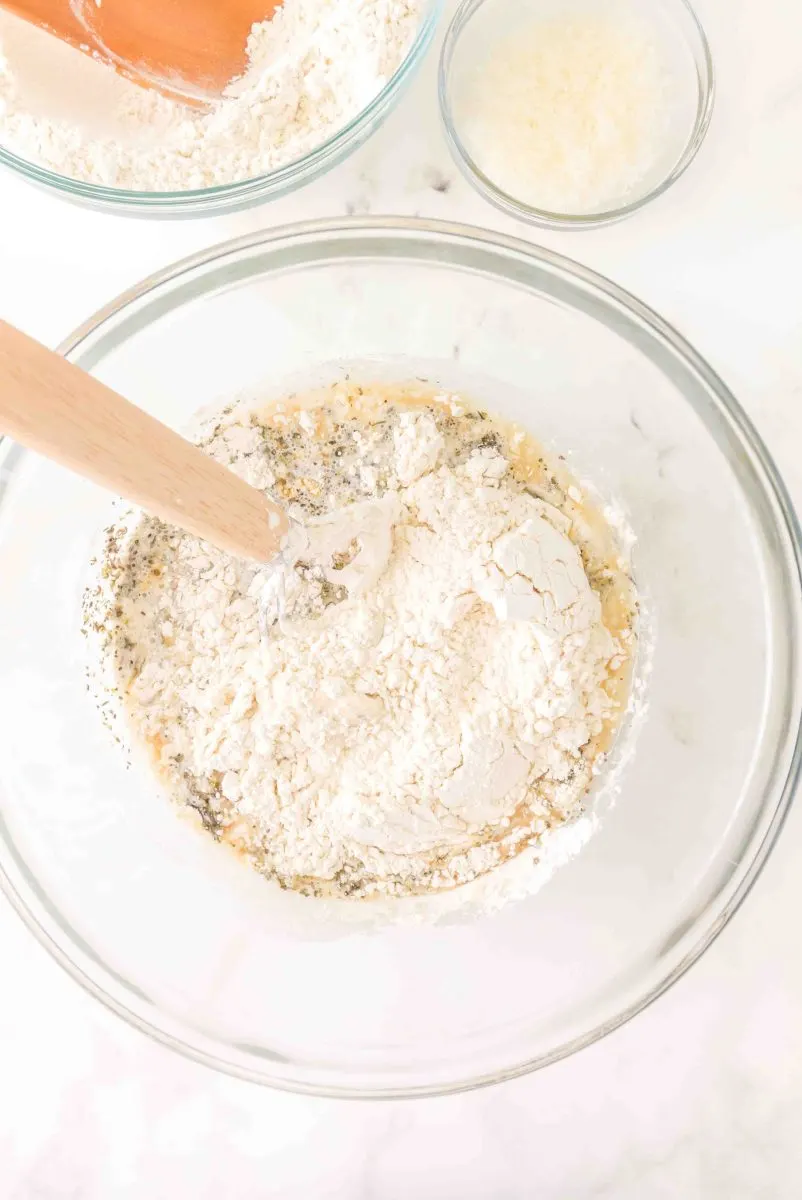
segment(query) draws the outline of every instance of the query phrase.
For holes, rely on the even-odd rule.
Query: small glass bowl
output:
[[[0,145],[0,167],[6,166],[32,183],[56,192],[67,199],[97,210],[142,217],[199,217],[235,212],[278,198],[301,187],[327,172],[351,154],[378,128],[395,106],[406,84],[411,80],[430,46],[442,10],[443,0],[427,0],[417,34],[403,61],[381,90],[365,108],[327,140],[303,156],[262,176],[216,187],[172,192],[143,192],[96,185],[59,174],[20,157]]]
[[[489,201],[513,217],[542,227],[583,229],[614,223],[633,213],[664,192],[685,172],[700,148],[712,116],[714,96],[713,63],[706,35],[688,0],[629,0],[623,7],[626,14],[643,15],[653,25],[666,61],[670,61],[682,91],[681,103],[677,103],[658,164],[645,177],[642,190],[627,195],[615,206],[587,212],[558,212],[532,206],[497,185],[482,168],[474,148],[470,147],[460,116],[460,90],[468,72],[476,66],[492,41],[493,31],[509,31],[514,21],[528,18],[549,17],[559,13],[592,11],[598,6],[585,0],[463,0],[447,31],[440,57],[438,89],[441,113],[451,154],[467,179]]]

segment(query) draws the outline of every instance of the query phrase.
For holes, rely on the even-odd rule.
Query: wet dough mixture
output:
[[[120,716],[129,741],[146,747],[163,786],[173,799],[196,814],[210,834],[236,848],[255,869],[284,886],[315,897],[404,896],[452,889],[491,870],[579,814],[626,707],[635,645],[636,592],[612,530],[559,459],[550,462],[528,433],[423,385],[369,387],[346,381],[265,409],[233,405],[204,427],[198,441],[207,451],[304,519],[375,497],[393,498],[392,549],[386,567],[371,587],[289,634],[260,623],[253,568],[153,518],[129,511],[109,529],[85,599],[85,626],[97,648],[99,701]]]

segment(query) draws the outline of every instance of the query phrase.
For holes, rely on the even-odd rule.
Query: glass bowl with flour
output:
[[[801,704],[795,653],[801,621],[797,523],[765,451],[727,389],[667,324],[608,283],[544,250],[450,226],[379,220],[315,224],[235,242],[159,277],[77,333],[65,351],[77,362],[180,428],[202,409],[197,438],[312,522],[323,508],[376,498],[387,505],[394,550],[372,591],[324,613],[323,628],[296,624],[266,638],[242,569],[137,516],[128,526],[96,489],[12,448],[5,451],[0,514],[0,739],[0,862],[4,887],[31,928],[83,984],[118,1013],[176,1049],[232,1073],[273,1085],[335,1095],[410,1095],[469,1087],[537,1067],[592,1041],[646,1005],[696,958],[746,894],[775,837],[795,783]],[[87,680],[86,618],[112,672]],[[97,694],[115,732],[144,751],[127,754],[97,716]]]
[[[132,214],[186,216],[232,211],[287,193],[330,169],[361,144],[389,113],[429,47],[443,0],[284,0],[271,20],[254,26],[248,39],[246,72],[227,88],[222,98],[207,108],[192,107],[130,82],[108,67],[8,13],[0,12],[0,162],[28,179],[97,208]]]

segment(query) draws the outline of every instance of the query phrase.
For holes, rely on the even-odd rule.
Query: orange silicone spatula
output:
[[[253,23],[270,19],[281,0],[0,0],[0,6],[49,32],[78,49],[111,66],[135,82],[185,100],[208,101],[218,97],[230,81],[241,75],[246,67],[246,42]]]

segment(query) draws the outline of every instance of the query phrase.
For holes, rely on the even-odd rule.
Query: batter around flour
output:
[[[97,651],[96,686],[128,741],[145,746],[167,793],[265,876],[306,895],[339,898],[399,897],[452,890],[507,862],[580,814],[627,704],[636,639],[637,596],[614,531],[559,459],[550,460],[528,434],[427,385],[369,386],[346,381],[265,409],[244,403],[230,406],[205,425],[198,440],[205,450],[282,503],[301,521],[370,498],[387,497],[392,505],[392,550],[373,586],[292,631],[263,628],[253,585],[256,570],[139,511],[126,513],[108,530],[84,602],[85,627]]]

